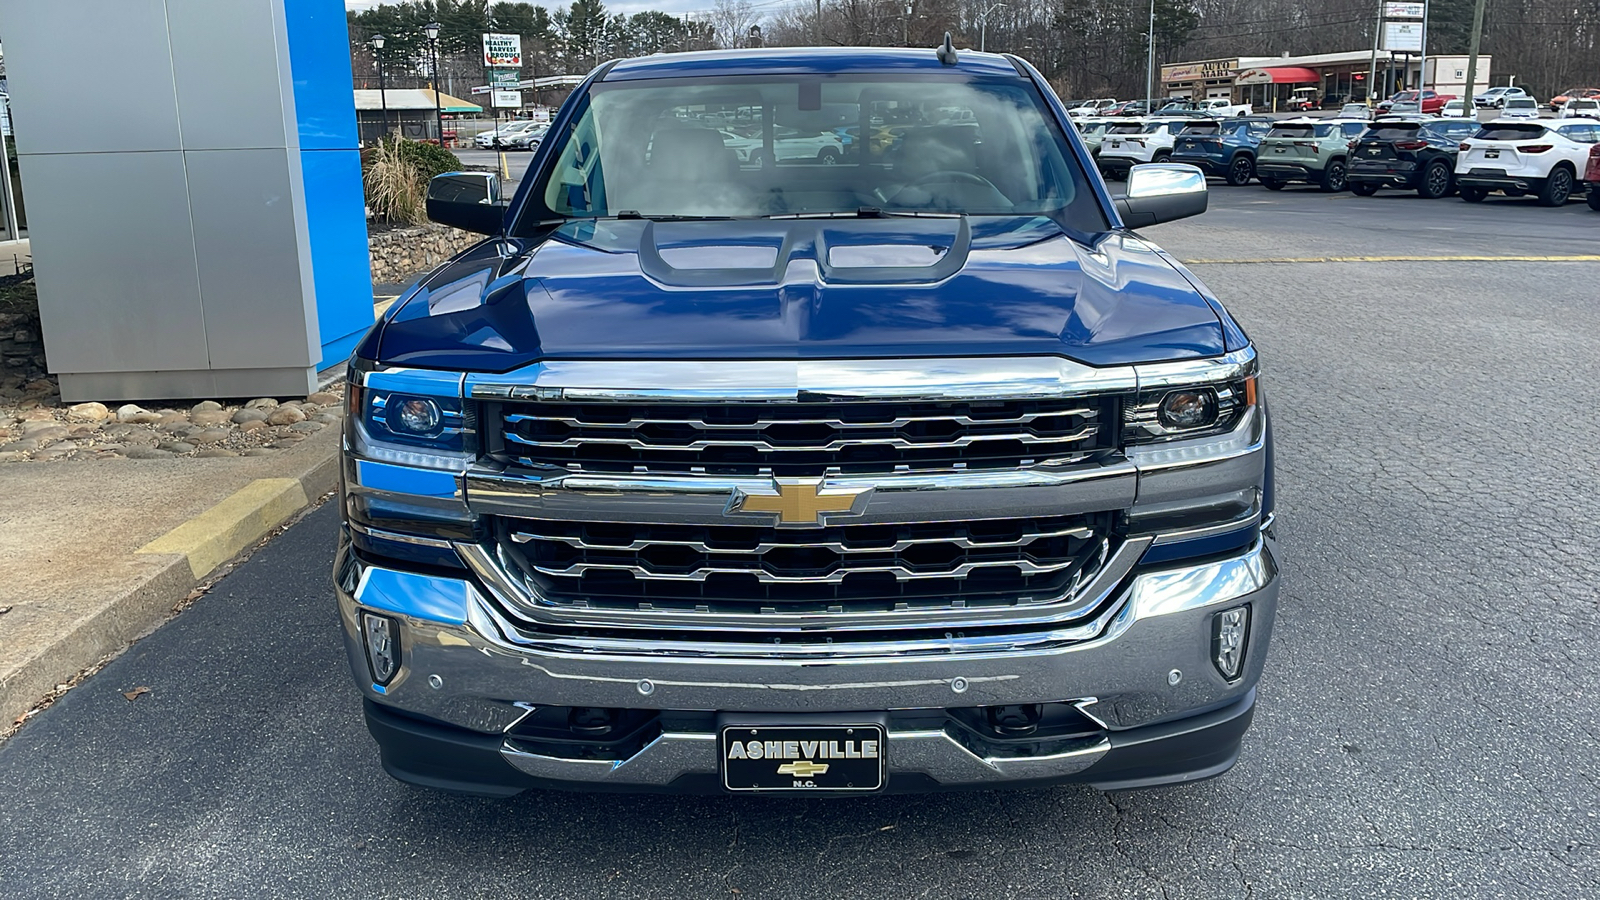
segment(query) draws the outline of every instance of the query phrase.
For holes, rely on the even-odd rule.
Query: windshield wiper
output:
[[[621,210],[612,217],[619,219],[638,220],[642,219],[658,222],[702,221],[725,221],[737,218],[733,216],[719,215],[691,215],[669,214],[654,214],[646,215],[634,210]]]
[[[796,219],[871,218],[919,217],[953,219],[964,217],[962,213],[935,212],[904,210],[887,210],[877,207],[863,206],[853,211],[810,212],[806,213],[776,214],[765,217],[771,219]]]

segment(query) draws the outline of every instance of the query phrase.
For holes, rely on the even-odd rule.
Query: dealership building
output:
[[[1241,57],[1176,63],[1160,67],[1164,96],[1194,99],[1227,98],[1235,103],[1251,103],[1258,112],[1286,108],[1297,89],[1315,88],[1318,101],[1339,102],[1363,102],[1370,96],[1380,100],[1399,90],[1418,87],[1419,82],[1440,93],[1461,96],[1486,90],[1490,85],[1491,56],[1479,55],[1473,91],[1466,90],[1467,56],[1427,56],[1425,73],[1421,56],[1378,52],[1375,79],[1372,71],[1373,57],[1371,49],[1293,57]]]

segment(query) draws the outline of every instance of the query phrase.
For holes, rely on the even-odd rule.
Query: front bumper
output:
[[[1021,635],[1010,650],[949,635],[941,653],[797,658],[721,655],[714,640],[693,654],[640,642],[635,653],[529,632],[502,615],[480,585],[470,578],[368,565],[342,546],[335,577],[349,660],[367,700],[367,719],[389,772],[402,780],[437,787],[507,796],[529,787],[695,792],[719,790],[718,728],[745,715],[800,725],[837,712],[870,717],[886,725],[888,792],[1085,782],[1108,790],[1176,783],[1218,775],[1232,765],[1247,727],[1273,624],[1280,579],[1269,525],[1248,549],[1210,560],[1143,567],[1129,575],[1090,639],[1050,641]],[[653,728],[637,744],[613,751],[519,738],[518,725],[541,707],[609,709],[649,718]],[[972,739],[954,724],[962,711],[1027,704],[1065,705],[1080,712],[1091,729],[1039,742]],[[399,626],[400,670],[385,687],[372,684],[358,621],[362,609],[388,614]],[[1243,667],[1236,679],[1225,680],[1212,662],[1212,623],[1218,613],[1241,606],[1251,609]]]

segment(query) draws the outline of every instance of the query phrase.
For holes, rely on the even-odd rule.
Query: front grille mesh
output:
[[[507,403],[498,408],[503,438],[494,453],[504,462],[523,465],[552,465],[584,472],[802,476],[943,470],[1012,468],[1046,462],[1075,461],[1106,447],[1115,436],[1108,400],[1097,398],[952,402],[651,404],[548,402]]]
[[[1056,603],[1074,595],[1103,565],[1110,551],[1109,514],[964,522],[782,528],[746,525],[687,526],[596,523],[515,519],[500,522],[502,552],[544,603],[583,609],[673,610],[707,613],[889,613],[912,610],[1017,607]]]

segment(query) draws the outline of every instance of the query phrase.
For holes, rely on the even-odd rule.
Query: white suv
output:
[[[1472,137],[1461,143],[1456,164],[1456,180],[1462,200],[1479,203],[1490,191],[1499,190],[1513,197],[1535,192],[1541,205],[1560,206],[1577,190],[1582,190],[1578,179],[1585,169],[1591,147],[1600,141],[1600,120],[1586,119],[1555,120],[1556,124],[1547,125],[1536,121],[1502,119],[1487,123]]]
[[[1134,120],[1112,124],[1102,136],[1098,158],[1099,167],[1107,177],[1119,180],[1125,178],[1132,165],[1155,162],[1164,162],[1171,154],[1178,132],[1192,120],[1186,118],[1161,118],[1141,121]]]

